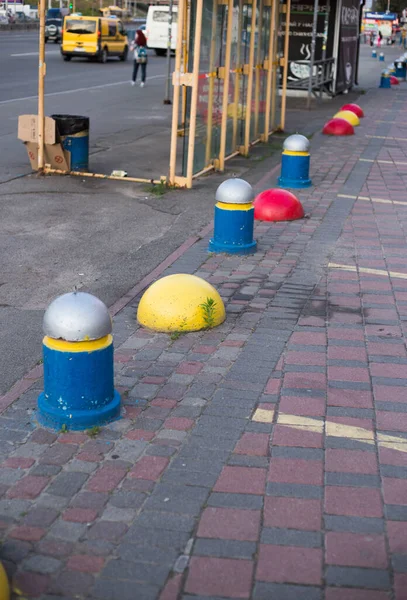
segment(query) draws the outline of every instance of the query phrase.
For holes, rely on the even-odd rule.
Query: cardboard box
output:
[[[55,169],[70,171],[70,153],[64,150],[57,133],[55,121],[49,117],[45,117],[44,142],[45,164]],[[37,145],[38,129],[38,115],[20,115],[18,122],[18,138],[23,141],[27,149],[28,156],[33,170],[38,169],[38,149]]]
[[[38,136],[38,130],[37,125],[38,119],[37,115],[20,115],[18,122],[18,138],[24,142],[37,142]],[[49,117],[45,117],[45,144],[53,144],[57,143],[56,124],[54,120]]]

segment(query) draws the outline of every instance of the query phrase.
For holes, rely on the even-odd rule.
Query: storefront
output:
[[[342,92],[351,88],[356,83],[360,24],[362,5],[360,0],[323,0],[305,4],[299,0],[292,0],[290,19],[290,33],[288,79],[288,88],[301,89],[301,81],[308,79],[311,71],[314,78],[324,69],[324,77],[326,81],[324,91],[332,95]],[[314,39],[314,54],[312,57],[312,49]]]

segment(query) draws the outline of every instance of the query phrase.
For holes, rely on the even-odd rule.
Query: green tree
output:
[[[407,7],[407,0],[390,0],[390,4],[389,8],[391,13],[392,12],[396,13],[400,16],[403,9]],[[373,4],[373,9],[378,12],[385,12],[388,7],[388,0],[376,0]]]

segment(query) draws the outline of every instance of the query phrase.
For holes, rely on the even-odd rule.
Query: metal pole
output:
[[[314,7],[313,24],[312,33],[311,50],[311,54],[309,66],[309,79],[308,86],[307,109],[311,108],[310,107],[311,102],[312,86],[312,81],[314,64],[315,56],[316,38],[317,30],[318,8],[319,5],[318,0],[314,0]]]
[[[170,154],[169,177],[169,184],[174,185],[175,181],[176,161],[177,139],[180,97],[180,76],[182,56],[183,39],[183,28],[178,33],[176,44],[175,71],[174,74],[175,76],[173,88],[173,97],[172,120]],[[179,0],[178,7],[178,15],[179,23],[183,22],[185,12],[187,11],[186,0]]]
[[[193,166],[195,145],[196,123],[198,92],[198,83],[200,60],[201,42],[203,7],[203,0],[197,0],[196,9],[196,19],[194,39],[193,62],[192,85],[191,102],[188,147],[187,170],[187,183],[186,188],[192,188]]]
[[[287,85],[288,72],[289,60],[289,44],[290,24],[291,4],[291,0],[286,0],[286,17],[284,39],[284,59],[283,76],[282,85],[281,108],[281,119],[280,128],[283,132],[285,128],[286,111]]]
[[[163,103],[169,105],[172,103],[170,97],[170,88],[171,66],[171,51],[172,33],[173,11],[173,0],[170,0],[169,5],[168,31],[167,52],[167,75],[166,82],[165,97]]]
[[[252,9],[251,20],[250,45],[249,50],[249,68],[247,80],[246,110],[245,123],[244,152],[245,157],[249,154],[250,136],[252,108],[253,84],[254,56],[255,43],[256,23],[257,0],[252,0],[251,11]]]
[[[37,122],[38,132],[37,144],[38,148],[38,170],[43,170],[45,162],[44,159],[44,96],[44,81],[46,72],[45,57],[45,16],[46,0],[40,0],[39,5],[39,17],[40,21],[39,38],[39,60],[38,83],[38,118]]]
[[[228,0],[227,32],[226,41],[225,66],[224,65],[225,72],[222,107],[222,117],[221,132],[219,156],[219,170],[224,171],[226,145],[227,129],[227,122],[228,116],[227,112],[229,100],[229,89],[230,75],[231,53],[232,35],[233,17],[233,0]]]

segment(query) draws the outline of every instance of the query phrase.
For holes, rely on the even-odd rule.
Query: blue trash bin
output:
[[[57,129],[60,138],[64,149],[70,153],[70,171],[88,171],[89,167],[89,117],[66,115],[50,115],[56,121]]]

